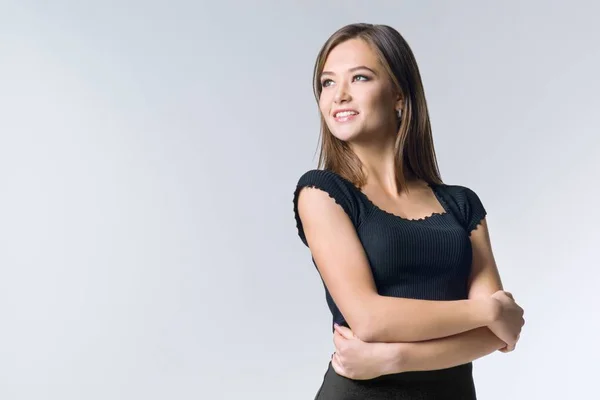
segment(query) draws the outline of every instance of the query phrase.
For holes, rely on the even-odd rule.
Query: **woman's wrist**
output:
[[[486,297],[480,297],[469,300],[473,302],[476,318],[478,319],[480,327],[488,326],[499,319],[502,311],[501,304],[497,300],[492,297]]]
[[[406,372],[408,356],[411,343],[382,343],[382,360],[381,364],[382,369],[381,371],[383,375]]]

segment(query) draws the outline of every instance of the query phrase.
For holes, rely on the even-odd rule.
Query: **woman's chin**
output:
[[[333,136],[342,141],[346,142],[354,140],[361,136],[360,134],[361,133],[354,130],[343,130],[341,131],[339,130],[335,132],[331,131]]]

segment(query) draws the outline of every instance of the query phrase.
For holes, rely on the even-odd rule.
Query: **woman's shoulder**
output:
[[[320,189],[325,192],[326,192],[339,203],[344,203],[348,205],[356,203],[360,199],[358,191],[359,191],[351,182],[334,171],[323,169],[312,169],[303,173],[299,178],[296,185],[296,195],[305,187],[310,187]]]
[[[302,173],[297,182],[293,198],[293,206],[299,234],[306,244],[299,213],[299,202],[300,194],[303,189],[308,187],[318,189],[324,192],[344,210],[356,228],[360,225],[365,213],[365,205],[360,197],[359,190],[352,183],[333,171],[321,169],[312,169]]]
[[[458,184],[448,184],[447,183],[436,185],[444,194],[447,201],[454,202],[463,218],[467,231],[471,232],[487,214],[487,212],[477,192],[469,186]]]
[[[324,190],[332,195],[336,194],[351,199],[360,199],[359,190],[354,184],[339,174],[333,171],[324,169],[312,169],[303,173],[299,178],[296,185],[296,191],[306,186],[315,187]]]
[[[333,171],[325,169],[310,169],[303,173],[298,180],[298,184],[309,183],[316,181],[322,181],[345,185],[351,183],[340,175]]]
[[[456,198],[457,202],[459,200],[465,201],[467,200],[472,196],[477,196],[477,194],[471,187],[459,184],[454,184],[443,183],[435,185],[440,188],[441,188],[451,195]]]

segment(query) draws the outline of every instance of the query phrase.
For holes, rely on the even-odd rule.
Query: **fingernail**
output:
[[[336,328],[340,326],[336,323],[334,323],[334,327],[336,327]]]

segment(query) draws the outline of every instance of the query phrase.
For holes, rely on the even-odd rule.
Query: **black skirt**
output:
[[[337,374],[330,361],[322,383],[316,395],[315,400],[430,400],[476,400],[476,394],[472,374],[472,363],[467,364],[443,370],[410,372],[386,375],[368,380],[352,380]]]

